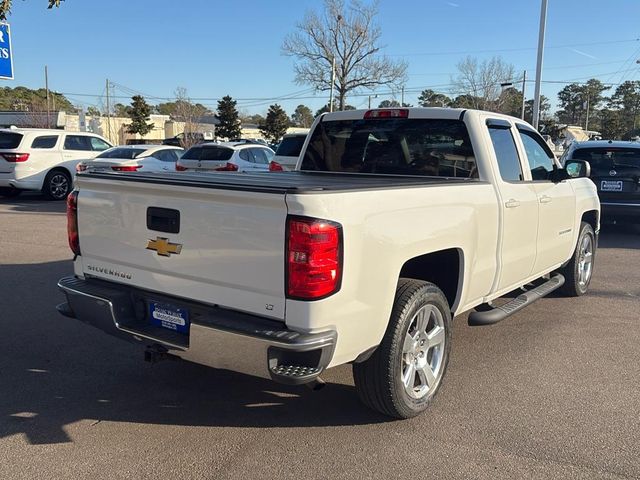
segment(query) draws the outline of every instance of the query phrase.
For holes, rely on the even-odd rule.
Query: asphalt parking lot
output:
[[[63,300],[55,281],[71,272],[63,203],[44,202],[37,194],[0,202],[0,478],[356,478],[640,478],[640,228],[604,227],[590,294],[579,299],[545,298],[520,313],[492,327],[467,327],[465,315],[455,323],[451,361],[445,382],[430,411],[409,421],[391,421],[362,407],[355,396],[349,367],[336,368],[325,375],[328,386],[319,392],[283,386],[250,377],[180,362],[144,363],[140,350],[56,313],[55,305]]]

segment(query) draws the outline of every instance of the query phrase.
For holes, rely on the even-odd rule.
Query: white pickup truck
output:
[[[587,162],[573,160],[562,169],[540,134],[520,119],[482,111],[428,108],[336,112],[317,117],[304,146],[296,171],[270,174],[124,173],[82,173],[77,175],[77,188],[68,199],[69,243],[75,255],[74,275],[58,282],[67,299],[57,310],[111,334],[146,345],[145,357],[151,361],[172,357],[269,378],[281,383],[321,385],[320,374],[329,368],[351,362],[357,392],[364,404],[387,415],[406,419],[426,409],[443,380],[451,350],[452,316],[472,310],[467,320],[474,325],[494,324],[557,288],[572,297],[586,293],[592,275],[601,213]],[[507,300],[492,301],[521,288]]]

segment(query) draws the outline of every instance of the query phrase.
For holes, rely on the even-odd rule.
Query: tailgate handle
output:
[[[178,210],[158,207],[147,207],[147,228],[150,230],[168,233],[179,233],[180,227],[180,213]]]

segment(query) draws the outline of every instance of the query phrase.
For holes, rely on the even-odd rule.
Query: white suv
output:
[[[268,172],[274,156],[273,150],[257,142],[244,141],[240,142],[204,143],[192,147],[184,153],[176,163],[176,171],[196,171],[200,172],[223,171],[246,173]]]
[[[83,132],[69,132],[62,130],[11,128],[13,129],[0,129],[0,196],[16,196],[23,190],[39,190],[48,198],[54,200],[64,200],[72,188],[72,182],[76,166],[82,160],[91,159],[112,146],[106,139],[95,134]]]
[[[284,170],[294,170],[298,161],[300,154],[308,133],[308,132],[299,132],[284,135],[276,151],[273,161],[282,166]]]

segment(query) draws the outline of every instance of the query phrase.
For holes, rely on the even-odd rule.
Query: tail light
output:
[[[77,205],[78,191],[74,190],[67,196],[67,228],[69,245],[72,251],[76,255],[80,255],[79,236],[77,214]]]
[[[238,166],[232,163],[227,162],[225,166],[219,167],[214,170],[218,171],[238,171]]]
[[[408,118],[409,111],[406,109],[377,109],[373,110],[368,110],[364,115],[364,119],[394,118]]]
[[[269,171],[284,171],[282,165],[274,161],[271,161],[269,164]]]
[[[138,165],[134,166],[111,166],[112,170],[116,171],[127,172],[136,171],[142,167],[141,165]]]
[[[79,164],[76,165],[76,172],[82,172],[87,170],[87,165],[79,163]]]
[[[340,289],[342,274],[342,228],[340,224],[330,221],[306,217],[289,216],[287,222],[287,246],[286,250],[287,274],[287,297],[292,299],[309,300],[315,300],[327,297],[335,293]]]
[[[175,170],[178,171],[186,171],[187,169],[187,168],[182,166],[177,163],[175,165]]]
[[[3,153],[2,155],[5,159],[7,162],[16,163],[24,162],[28,160],[29,158],[29,153]]]

